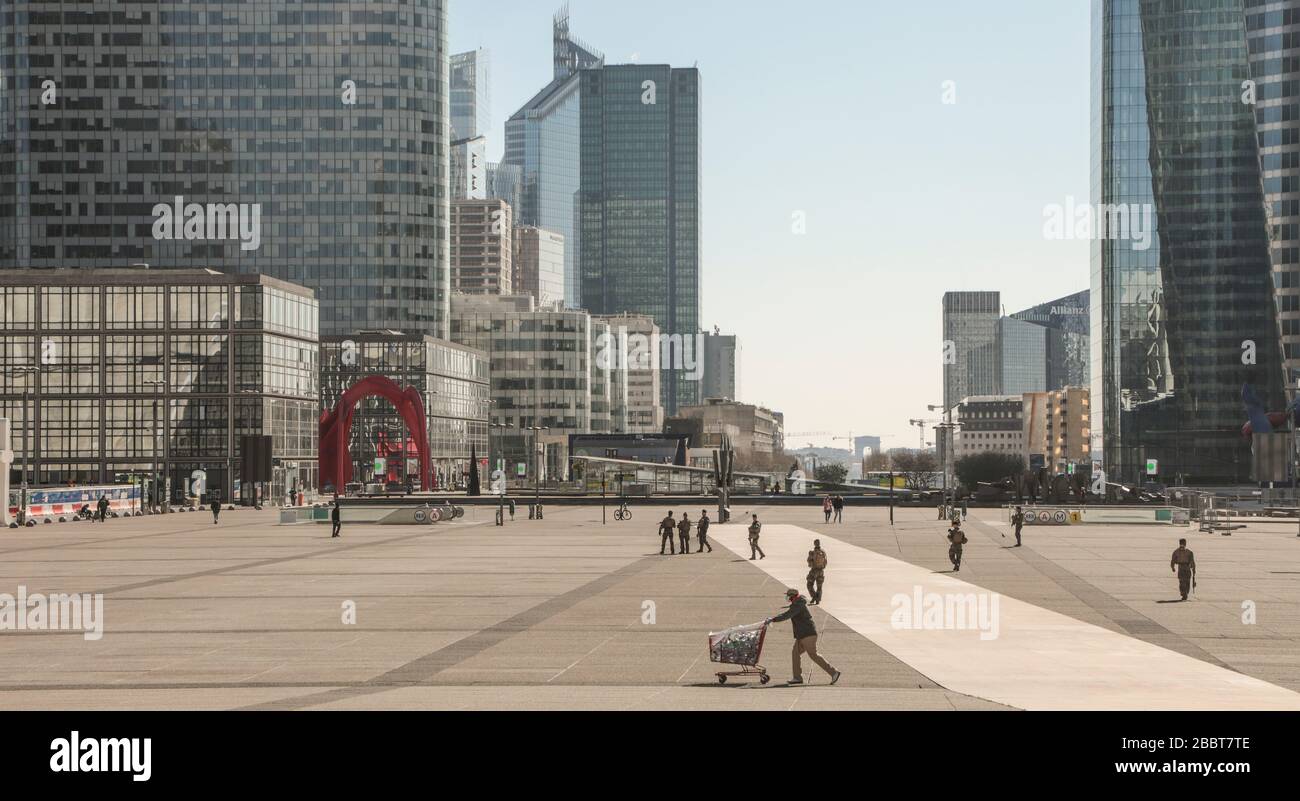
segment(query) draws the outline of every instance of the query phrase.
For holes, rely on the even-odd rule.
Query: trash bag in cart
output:
[[[748,666],[755,666],[759,662],[767,629],[766,622],[750,625],[737,627],[709,635],[711,661],[715,663]]]

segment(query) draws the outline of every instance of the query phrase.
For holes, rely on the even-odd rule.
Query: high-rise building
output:
[[[704,339],[702,390],[702,399],[720,398],[736,401],[740,400],[740,391],[741,345],[736,335],[724,335],[716,330],[712,333],[705,334]]]
[[[450,105],[450,121],[453,140],[486,137],[491,129],[491,101],[490,58],[487,49],[480,48],[476,50],[452,55],[449,60]]]
[[[556,14],[554,22],[554,48],[555,68],[553,80],[506,121],[504,164],[516,167],[521,171],[522,195],[516,210],[517,224],[543,228],[561,234],[565,240],[565,305],[573,309],[582,306],[577,266],[580,244],[576,223],[576,204],[580,178],[580,83],[577,71],[602,64],[604,58],[570,34],[567,4]]]
[[[523,172],[521,167],[517,165],[494,162],[488,162],[486,171],[487,191],[487,197],[505,200],[515,212],[517,217],[522,206],[523,186],[522,178]]]
[[[594,314],[634,313],[652,316],[663,334],[694,343],[699,331],[700,295],[700,74],[696,68],[675,69],[668,66],[631,64],[586,69],[577,73],[581,83],[581,170],[579,267],[582,305]],[[699,403],[700,383],[683,364],[665,364],[662,389],[665,409],[674,415],[678,406]]]
[[[534,227],[515,227],[513,234],[514,246],[514,293],[531,295],[540,309],[561,306],[564,298],[564,257],[565,245],[563,237],[559,234]]]
[[[626,433],[662,433],[666,416],[662,400],[660,359],[662,351],[654,345],[659,341],[660,331],[653,318],[647,315],[622,314],[592,318],[609,324],[616,352],[607,357],[625,367],[627,388],[626,393]]]
[[[1061,391],[1025,393],[1022,397],[1023,455],[1027,466],[1033,469],[1045,466],[1053,475],[1066,474],[1070,465],[1089,465],[1091,456],[1091,423],[1090,390],[1082,387],[1072,387]]]
[[[165,0],[140,6],[35,0],[5,7],[6,33],[0,36],[0,105],[0,268],[125,268],[134,264],[266,275],[313,288],[319,298],[323,334],[382,327],[434,334],[445,331],[447,312],[448,61],[446,0],[413,3],[383,0],[307,4]]]
[[[1295,274],[1270,261],[1290,248],[1270,248],[1270,222],[1285,228],[1286,214],[1268,215],[1269,199],[1284,213],[1289,193],[1281,172],[1297,141],[1294,97],[1284,99],[1287,83],[1274,80],[1295,67],[1295,33],[1281,33],[1295,4],[1233,0],[1188,4],[1142,0],[1093,0],[1093,205],[1103,215],[1141,209],[1155,220],[1155,235],[1146,240],[1109,233],[1092,244],[1092,424],[1094,457],[1102,460],[1110,480],[1142,481],[1148,460],[1158,461],[1161,479],[1210,484],[1249,482],[1251,478],[1251,444],[1242,438],[1242,385],[1251,384],[1271,409],[1286,406],[1274,274],[1284,286]],[[1244,90],[1262,79],[1266,102],[1251,104]]]
[[[489,192],[490,184],[486,154],[486,137],[453,141],[450,148],[449,193],[452,201],[465,199],[482,200],[496,196]]]
[[[501,199],[487,200],[457,200],[452,202],[450,231],[451,281],[453,293],[507,295],[513,292],[513,222],[511,208]]]
[[[452,340],[485,353],[490,361],[492,465],[506,464],[512,477],[517,475],[513,466],[522,465],[531,477],[540,461],[547,476],[567,475],[567,435],[591,433],[591,383],[592,353],[591,321],[587,312],[568,310],[538,310],[530,296],[479,296],[453,295],[452,310]],[[546,452],[536,460],[539,450]]]
[[[1084,387],[1089,385],[1091,378],[1089,366],[1091,329],[1090,322],[1090,291],[1086,290],[1010,315],[1010,319],[1032,324],[1042,329],[1043,359],[1035,363],[1035,371],[1042,367],[1042,386],[1023,390],[1009,384],[1008,377],[1012,368],[1004,352],[1004,392],[1010,394],[1028,391],[1054,391],[1069,387]]]
[[[1255,83],[1255,112],[1267,216],[1270,230],[1271,252],[1288,382],[1293,387],[1300,381],[1300,0],[1258,0],[1247,4],[1246,26],[1251,62],[1251,78]]]
[[[970,396],[1001,394],[1001,351],[998,339],[998,328],[1001,315],[1000,294],[996,292],[948,292],[943,298],[944,380],[944,408],[954,408],[965,398]]]

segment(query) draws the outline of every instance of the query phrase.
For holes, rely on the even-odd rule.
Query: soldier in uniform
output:
[[[825,570],[828,563],[826,553],[821,547],[820,540],[814,540],[814,550],[809,552],[807,559],[809,570],[807,577],[807,587],[811,600],[809,605],[820,605],[825,578]]]
[[[759,542],[761,530],[761,523],[759,522],[757,514],[753,514],[753,521],[748,530],[749,542],[751,546],[751,561],[758,559],[765,559],[765,555],[759,546]]]
[[[661,522],[659,527],[661,536],[661,550],[660,555],[664,555],[665,548],[669,548],[672,556],[676,554],[674,535],[675,535],[676,522],[671,510]]]
[[[1023,508],[1018,506],[1012,518],[1012,522],[1015,528],[1016,547],[1022,547],[1022,531],[1025,521],[1025,517]]]
[[[961,528],[960,521],[956,519],[948,532],[947,538],[950,543],[949,557],[954,567],[954,572],[960,572],[960,569],[964,545],[969,541]]]
[[[688,517],[688,513],[684,512],[681,520],[677,525],[677,529],[680,542],[680,553],[686,555],[690,553],[689,551],[691,527],[692,527]]]
[[[1171,559],[1171,571],[1177,573],[1182,601],[1187,601],[1190,593],[1195,585],[1196,564],[1193,552],[1187,548],[1187,539],[1181,539],[1179,548],[1173,552]]]
[[[711,554],[713,550],[708,540],[707,535],[711,522],[707,514],[707,510],[702,510],[701,517],[697,524],[698,546],[697,553],[703,553],[706,547]]]

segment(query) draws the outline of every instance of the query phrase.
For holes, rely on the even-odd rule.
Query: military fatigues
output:
[[[676,554],[674,534],[675,536],[675,520],[670,516],[662,520],[660,525],[661,543],[661,551],[660,555],[664,555],[665,548],[669,549],[672,555]]]
[[[1192,588],[1196,567],[1193,552],[1185,547],[1180,547],[1173,554],[1171,558],[1171,568],[1176,570],[1179,582],[1179,589],[1182,600],[1187,601]]]
[[[710,524],[710,519],[705,516],[698,521],[697,525],[698,545],[697,552],[702,553],[707,548],[709,553],[712,553],[713,549],[708,541],[707,534]]]
[[[948,539],[950,543],[949,558],[953,565],[955,572],[959,572],[963,555],[964,545],[968,541],[966,535],[959,528],[953,527],[948,534]]]
[[[1025,522],[1025,517],[1023,512],[1018,512],[1011,518],[1015,528],[1015,535],[1017,547],[1021,547],[1022,543],[1022,529]]]
[[[765,558],[765,555],[759,545],[759,541],[761,530],[761,523],[755,520],[749,528],[749,542],[751,546],[751,561],[760,558]]]
[[[677,525],[680,543],[680,552],[685,555],[689,553],[691,526],[690,521],[684,517]]]
[[[825,579],[826,554],[824,550],[819,548],[810,551],[807,560],[809,571],[807,577],[807,587],[812,604],[820,606]]]

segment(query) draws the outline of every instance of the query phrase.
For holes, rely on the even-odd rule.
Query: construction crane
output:
[[[925,434],[927,426],[943,424],[944,420],[933,420],[913,419],[909,421],[909,425],[918,427],[920,436],[920,450],[925,451]]]

